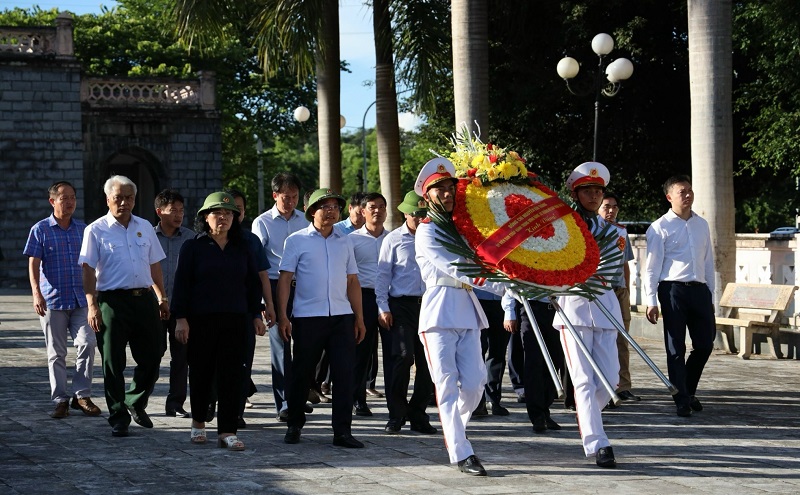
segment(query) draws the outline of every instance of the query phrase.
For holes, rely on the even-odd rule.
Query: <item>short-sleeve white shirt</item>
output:
[[[280,271],[292,272],[296,281],[295,296],[293,302],[292,317],[311,317],[340,315],[353,313],[347,294],[347,276],[359,274],[353,250],[344,233],[335,227],[327,238],[322,236],[311,223],[306,228],[292,234],[286,240],[280,264]]]
[[[164,259],[165,255],[152,226],[142,218],[132,215],[127,229],[109,213],[88,225],[85,231],[78,263],[80,265],[86,264],[95,270],[97,279],[96,290],[101,291],[108,290],[146,288],[152,286],[151,265]]]
[[[352,245],[358,269],[359,284],[362,288],[375,289],[376,280],[379,255],[382,244],[390,230],[384,229],[380,235],[375,237],[367,230],[366,226],[363,226],[347,235],[347,239]]]
[[[291,234],[309,226],[309,222],[305,218],[304,213],[299,210],[295,209],[288,220],[278,211],[277,206],[274,206],[254,219],[251,231],[258,236],[265,248],[270,267],[268,273],[270,279],[275,280],[279,277],[279,268],[286,238]]]

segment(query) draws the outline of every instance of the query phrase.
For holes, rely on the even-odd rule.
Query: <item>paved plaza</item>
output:
[[[324,494],[333,493],[408,494],[601,493],[609,494],[760,493],[800,493],[800,361],[755,358],[749,361],[716,352],[712,355],[701,383],[699,396],[706,409],[690,418],[679,418],[665,389],[638,357],[631,356],[634,391],[644,398],[603,414],[619,465],[617,469],[600,469],[584,458],[574,416],[556,405],[552,415],[565,429],[540,435],[534,434],[522,404],[518,404],[505,378],[504,401],[512,415],[472,419],[467,433],[490,475],[485,478],[468,477],[449,465],[441,435],[422,436],[404,429],[402,435],[390,436],[382,432],[389,415],[383,399],[369,399],[374,417],[353,417],[353,435],[367,445],[359,451],[331,446],[330,404],[315,406],[298,445],[283,444],[285,425],[276,421],[270,385],[268,339],[259,337],[253,376],[259,391],[253,398],[255,407],[246,411],[247,429],[239,432],[248,450],[234,453],[215,447],[214,423],[209,423],[209,443],[200,447],[189,443],[189,419],[164,417],[169,355],[162,360],[161,376],[148,408],[156,428],[146,430],[132,423],[129,438],[113,438],[108,424],[98,354],[95,365],[95,396],[104,416],[90,418],[73,409],[68,419],[50,419],[49,386],[43,337],[27,291],[3,290],[0,294],[0,494],[236,494],[247,493]],[[660,341],[640,339],[641,344],[662,370],[666,370]],[[434,426],[439,427],[434,408],[429,408]],[[72,348],[68,363],[75,363]]]

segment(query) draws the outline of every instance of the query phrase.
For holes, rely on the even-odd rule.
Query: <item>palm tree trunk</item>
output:
[[[487,19],[488,13],[487,0],[453,0],[451,8],[452,16],[452,37],[455,114],[455,124],[458,129],[465,122],[473,131],[477,131],[476,122],[481,129],[486,139],[488,135],[488,30]]]
[[[401,163],[399,137],[398,113],[392,44],[391,22],[389,8],[389,0],[373,0],[373,22],[376,57],[376,121],[377,141],[381,190],[387,201],[387,226],[392,229],[398,227],[404,218],[396,209],[402,200],[400,187],[401,179],[400,167]]]
[[[693,187],[696,193],[695,211],[709,222],[715,258],[716,293],[713,300],[718,301],[726,283],[735,281],[735,231],[734,222],[732,164],[733,133],[732,120],[732,0],[688,0],[688,25],[691,103],[691,146]]]
[[[324,0],[322,4],[320,36],[319,45],[324,46],[324,51],[317,53],[317,89],[318,111],[318,133],[320,156],[320,181],[319,186],[323,188],[330,188],[337,192],[342,193],[341,141],[340,130],[340,78],[339,21],[338,0]]]

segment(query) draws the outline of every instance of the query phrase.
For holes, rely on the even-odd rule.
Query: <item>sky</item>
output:
[[[353,132],[359,130],[366,111],[365,127],[370,128],[375,126],[375,110],[374,105],[367,111],[369,104],[375,100],[374,88],[364,85],[375,80],[375,59],[371,9],[364,5],[362,0],[339,0],[340,8],[340,57],[349,63],[350,73],[341,73],[341,111],[346,120],[345,131]],[[76,14],[99,13],[101,5],[111,7],[117,4],[111,0],[0,0],[0,10],[13,7],[28,8],[37,5],[46,11],[56,6],[61,10],[68,10]],[[401,127],[409,130],[418,124],[417,118],[411,114],[401,114],[399,118]]]

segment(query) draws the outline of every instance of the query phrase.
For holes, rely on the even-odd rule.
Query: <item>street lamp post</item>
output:
[[[592,50],[599,56],[597,72],[592,76],[591,86],[581,89],[577,89],[569,82],[578,74],[580,67],[577,61],[571,57],[565,57],[560,60],[557,66],[557,71],[559,75],[566,83],[568,90],[573,94],[580,96],[595,94],[594,136],[593,141],[593,151],[592,160],[597,161],[597,151],[599,111],[601,96],[612,97],[618,93],[621,87],[621,81],[627,80],[633,74],[633,65],[627,58],[619,58],[608,64],[605,58],[614,48],[614,40],[609,34],[601,33],[592,38]]]
[[[367,150],[366,143],[365,120],[368,112],[377,102],[377,100],[371,103],[367,108],[364,113],[362,119],[362,124],[361,128],[362,134],[362,152],[363,156],[362,183],[362,192],[367,192],[368,179],[367,174],[368,170],[367,163]]]
[[[362,192],[367,192],[368,179],[367,176],[368,169],[365,124],[366,117],[369,111],[377,102],[377,100],[375,100],[367,107],[363,115],[361,128],[362,134],[362,144],[363,164],[362,175],[363,173],[362,182]],[[404,94],[413,90],[413,88],[409,88],[396,93],[396,95]]]

